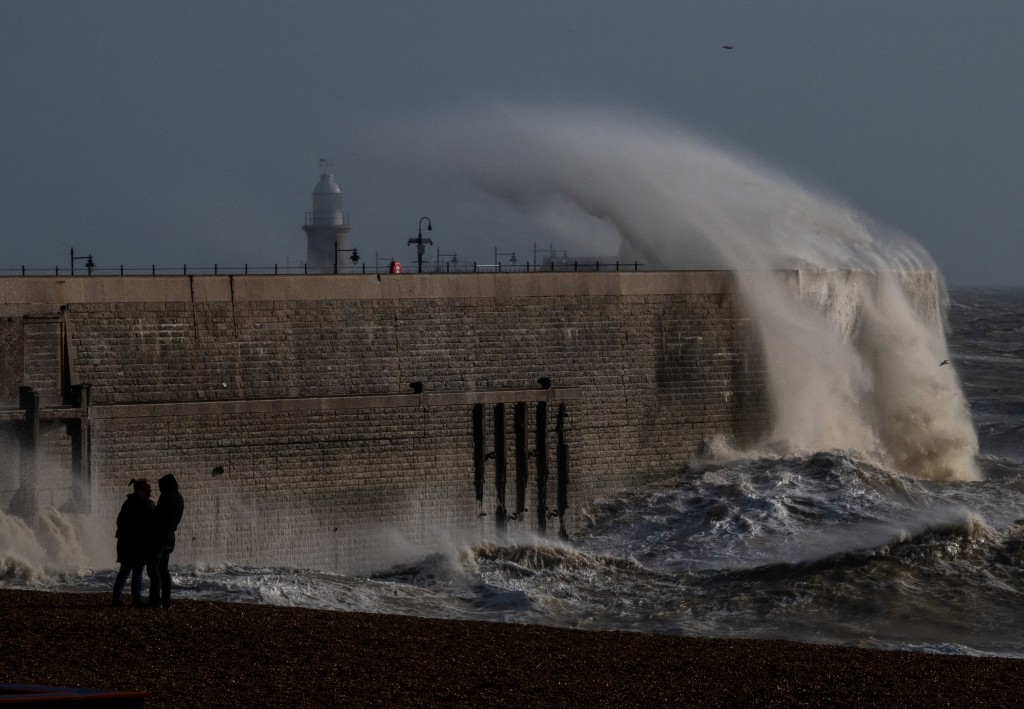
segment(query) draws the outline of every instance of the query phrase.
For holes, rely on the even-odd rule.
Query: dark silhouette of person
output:
[[[145,479],[131,480],[133,491],[123,503],[117,518],[116,544],[117,560],[120,565],[113,588],[113,607],[123,607],[122,592],[127,579],[131,573],[130,593],[133,607],[140,607],[143,603],[141,594],[143,574],[148,552],[154,512],[154,504],[151,499],[151,486]]]
[[[160,496],[155,508],[152,520],[149,555],[147,561],[147,569],[150,581],[149,602],[145,605],[152,608],[160,607],[167,608],[171,605],[171,578],[169,570],[169,558],[175,547],[175,532],[183,514],[184,504],[177,481],[171,473],[159,478]]]

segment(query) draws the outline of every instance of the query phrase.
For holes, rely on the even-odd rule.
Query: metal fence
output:
[[[74,267],[32,268],[24,266],[17,268],[0,268],[0,276],[141,276],[198,275],[319,275],[336,272],[331,267],[323,268],[289,264],[285,265],[259,266],[244,264],[240,266],[227,266],[216,264],[209,266],[191,266],[185,264],[171,267],[152,265],[145,267],[127,267],[123,265],[112,268],[78,266]],[[558,263],[526,264],[450,263],[424,265],[423,274],[451,273],[531,273],[554,272],[620,272],[644,270],[644,265],[639,262],[563,261]],[[354,266],[339,266],[335,275],[352,275],[394,273],[389,265],[369,265],[365,264]],[[402,269],[401,274],[419,273],[414,265]]]

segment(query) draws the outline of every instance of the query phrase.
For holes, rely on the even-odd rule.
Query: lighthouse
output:
[[[351,229],[347,215],[342,209],[342,196],[341,189],[335,182],[331,173],[325,170],[322,174],[312,194],[312,211],[306,213],[303,229],[307,236],[307,272],[312,273],[333,273],[337,262],[337,272],[345,272],[349,270],[346,259],[337,257],[344,256],[340,251],[347,249],[347,236]],[[325,161],[321,161],[321,166],[325,165]]]

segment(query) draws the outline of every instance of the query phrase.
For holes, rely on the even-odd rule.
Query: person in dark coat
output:
[[[120,565],[113,588],[113,607],[123,607],[122,593],[127,578],[131,573],[131,583],[130,590],[133,606],[138,607],[143,603],[141,595],[143,566],[145,566],[150,543],[154,505],[151,499],[151,486],[145,479],[131,480],[133,491],[123,503],[117,518],[116,544],[117,560]]]
[[[158,482],[160,494],[152,520],[149,555],[147,562],[150,585],[149,601],[147,607],[158,607],[169,608],[171,599],[171,577],[169,571],[169,557],[175,547],[175,532],[183,514],[184,504],[177,481],[171,473],[160,478]]]

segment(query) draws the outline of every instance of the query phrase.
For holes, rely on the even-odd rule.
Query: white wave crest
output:
[[[755,316],[768,362],[774,421],[772,447],[779,451],[845,450],[889,468],[926,479],[977,479],[977,441],[955,371],[939,363],[948,359],[939,304],[943,300],[941,279],[925,249],[911,239],[874,222],[838,200],[813,193],[787,176],[667,123],[619,111],[495,106],[445,115],[428,129],[420,148],[434,164],[445,164],[456,177],[535,216],[570,243],[590,247],[592,240],[617,240],[620,260],[639,260],[651,266],[690,269],[725,268],[737,271],[747,306]]]

